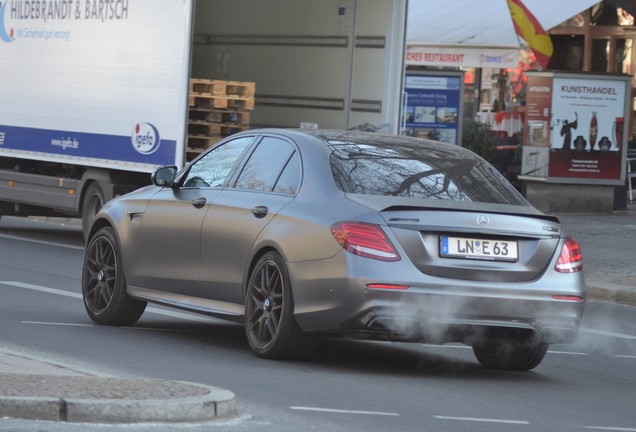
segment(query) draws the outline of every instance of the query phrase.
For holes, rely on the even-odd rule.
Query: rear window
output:
[[[459,147],[431,142],[401,141],[395,140],[373,143],[331,143],[334,150],[331,156],[332,171],[337,184],[344,192],[369,195],[408,197],[424,199],[520,205],[527,205],[526,201],[516,189],[493,167],[480,158]]]

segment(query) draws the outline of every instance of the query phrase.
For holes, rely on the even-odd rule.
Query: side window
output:
[[[210,187],[215,188],[222,187],[248,146],[252,143],[254,137],[243,137],[228,142],[210,151],[200,159],[193,163],[183,181],[182,186],[195,188]]]
[[[296,195],[301,181],[301,173],[300,158],[297,151],[295,152],[287,164],[275,185],[274,192],[282,193],[292,195]]]
[[[280,139],[269,137],[265,137],[259,144],[248,160],[237,181],[235,187],[241,189],[245,189],[263,191],[273,191],[283,171],[294,154],[295,150],[294,146],[288,142]]]

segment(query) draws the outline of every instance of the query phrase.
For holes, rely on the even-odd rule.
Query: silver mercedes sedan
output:
[[[457,342],[471,346],[479,363],[490,369],[529,370],[541,364],[549,345],[575,341],[586,301],[580,246],[564,233],[558,219],[535,210],[489,163],[459,146],[408,137],[349,131],[262,129],[231,135],[181,169],[163,166],[152,175],[152,185],[108,202],[94,220],[87,243],[82,278],[84,306],[91,319],[99,324],[130,325],[139,320],[148,301],[244,323],[248,343],[257,356],[268,358],[290,358],[308,355],[320,334],[362,339],[443,344]]]

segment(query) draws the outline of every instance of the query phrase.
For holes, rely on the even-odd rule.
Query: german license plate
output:
[[[444,257],[498,261],[518,261],[518,245],[517,241],[498,240],[488,239],[481,239],[458,237],[440,236],[440,255]]]

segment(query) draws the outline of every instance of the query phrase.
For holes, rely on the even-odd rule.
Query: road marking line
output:
[[[436,344],[425,344],[427,343],[421,345],[425,347],[436,348],[441,348],[462,349],[473,349],[469,346],[463,345],[458,345],[444,344],[440,345]]]
[[[619,431],[632,432],[636,432],[636,428],[631,428],[615,427],[611,427],[591,426],[586,426],[583,428],[588,429],[602,430],[611,431]]]
[[[398,413],[371,411],[346,410],[323,408],[311,407],[291,406],[290,409],[294,410],[319,412],[334,413],[349,414],[366,415],[389,416],[399,416]]]
[[[77,246],[60,243],[32,239],[16,236],[5,234],[0,234],[0,238],[6,238],[6,239],[22,241],[32,243],[65,248],[77,250],[85,250],[85,246]]]
[[[22,321],[23,324],[45,325],[60,326],[70,326],[87,327],[91,327],[94,325],[90,324],[86,324],[68,323],[45,322],[30,321]]]
[[[598,335],[607,336],[624,339],[635,340],[636,340],[636,336],[629,335],[625,334],[612,332],[608,331],[598,330],[586,328],[581,328],[579,331]]]
[[[636,359],[636,355],[617,355],[619,354],[615,355],[615,357],[621,358]]]
[[[64,323],[56,322],[50,322],[28,321],[22,321],[23,324],[41,325],[62,326],[90,327],[93,327],[93,324]],[[175,332],[188,333],[190,330],[172,329],[153,328],[143,327],[139,327],[121,326],[120,328],[124,329],[135,330],[155,331],[168,332]]]
[[[63,290],[57,289],[36,285],[15,281],[0,281],[0,284],[21,288],[58,295],[70,297],[78,299],[82,299],[82,295],[77,293],[70,292]]]
[[[575,352],[557,351],[548,350],[548,353],[553,354],[572,355],[587,356],[588,354],[589,353]]]
[[[52,294],[70,297],[78,299],[82,299],[82,295],[80,294],[58,289],[15,281],[0,281],[0,284]],[[205,323],[221,322],[219,320],[203,316],[198,316],[191,314],[180,312],[165,310],[152,307],[148,307],[145,312],[186,320]]]
[[[159,328],[139,327],[123,326],[119,328],[130,330],[147,331],[172,332],[183,333],[191,333],[191,331],[190,330],[182,329],[169,329]]]
[[[435,415],[434,418],[444,420],[456,420],[460,421],[481,422],[495,423],[512,424],[529,425],[530,423],[526,421],[520,420],[491,419],[485,418],[460,417],[445,416],[441,416]]]

